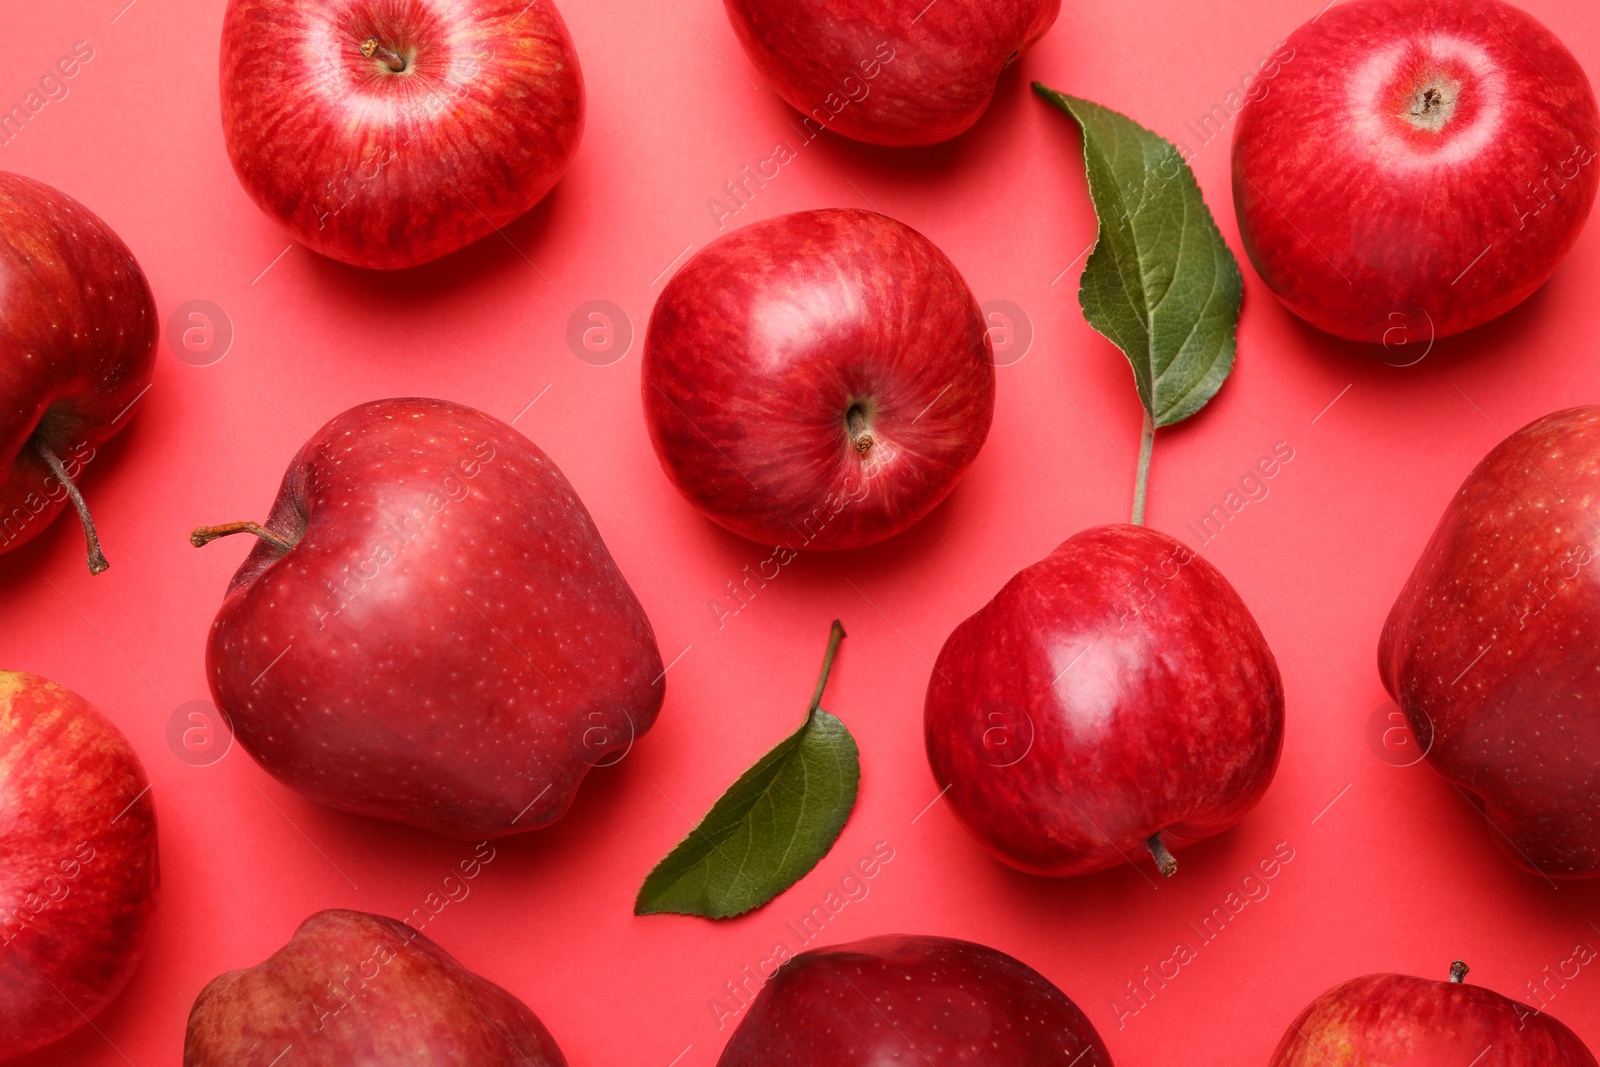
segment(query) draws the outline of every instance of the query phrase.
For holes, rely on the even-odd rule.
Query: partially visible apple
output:
[[[802,113],[811,131],[827,128],[860,141],[889,146],[931,145],[951,139],[972,127],[989,107],[1000,74],[1052,26],[1059,13],[1060,0],[828,0],[780,3],[757,0],[724,0],[729,18],[749,57],[785,101]]]
[[[1555,1018],[1485,988],[1464,983],[1466,964],[1454,962],[1447,982],[1396,974],[1373,974],[1347,981],[1318,997],[1292,1022],[1274,1053],[1268,1067],[1323,1067],[1333,1063],[1380,1067],[1596,1067],[1596,1060],[1578,1036]]]
[[[220,975],[203,989],[192,1008],[185,1037],[183,1067],[482,1067],[565,1067],[566,1061],[551,1035],[534,1013],[511,993],[468,970],[427,937],[396,920],[349,910],[326,910],[307,918],[286,945],[257,966]]]
[[[562,817],[590,767],[617,762],[652,725],[664,697],[664,672],[651,625],[574,490],[548,457],[514,428],[484,413],[448,401],[408,398],[373,401],[339,415],[312,436],[292,462],[267,520],[201,528],[191,538],[198,546],[225,534],[249,532],[259,540],[232,580],[211,631],[206,660],[212,693],[242,746],[270,773],[294,789],[331,806],[474,841],[537,829]]]
[[[1243,243],[1263,280],[1289,309],[1316,327],[1350,340],[1397,345],[1451,335],[1493,319],[1523,301],[1548,279],[1576,240],[1600,186],[1600,117],[1588,79],[1572,53],[1541,23],[1503,0],[1353,0],[1326,9],[1287,38],[1290,55],[1263,95],[1245,105],[1233,147],[1233,191]]]
[[[69,502],[77,509],[87,540],[90,571],[97,574],[108,567],[89,511],[74,483],[99,448],[130,422],[136,402],[150,386],[158,327],[151,290],[131,252],[107,225],[76,200],[42,183],[14,174],[0,173],[0,406],[0,554],[16,549],[40,534]]]
[[[1594,696],[1600,665],[1600,567],[1600,406],[1556,411],[1520,429],[1493,449],[1472,471],[1452,500],[1386,620],[1378,651],[1380,674],[1434,769],[1482,803],[1496,846],[1516,865],[1549,877],[1600,877],[1600,709]]]
[[[224,136],[235,170],[254,201],[307,247],[356,266],[395,269],[428,262],[476,241],[524,214],[549,192],[565,172],[582,136],[585,90],[572,40],[551,0],[230,0],[224,16],[220,77]]]
[[[52,682],[28,674],[0,671],[0,1060],[8,1060],[49,1045],[84,1025],[115,999],[129,981],[143,952],[159,881],[156,817],[147,778],[138,757],[118,729],[84,699]]]
[[[976,456],[993,420],[995,378],[989,338],[977,303],[955,266],[931,241],[900,222],[869,211],[828,209],[795,213],[748,226],[706,245],[666,285],[649,320],[641,382],[646,424],[668,477],[697,509],[732,531],[768,545],[802,549],[850,549],[883,541],[921,519],[948,494]]]
[[[1014,577],[991,601],[954,630],[939,654],[925,700],[925,740],[931,768],[957,816],[993,855],[1023,871],[1063,877],[1107,869],[1149,853],[1166,876],[1177,870],[1171,851],[1221,832],[1238,822],[1261,798],[1277,767],[1284,729],[1284,691],[1274,658],[1249,610],[1219,571],[1181,542],[1143,526],[1113,525],[1084,530]]]
[[[764,986],[722,1053],[717,1067],[885,1067],[896,1064],[965,1067],[1112,1067],[1111,1058],[1090,1020],[1061,990],[1029,966],[998,950],[967,941],[923,935],[890,935],[804,952],[787,961]]]

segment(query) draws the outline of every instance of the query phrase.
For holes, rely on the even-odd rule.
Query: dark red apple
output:
[[[802,113],[812,134],[826,128],[861,141],[888,146],[930,145],[951,139],[974,125],[989,106],[1000,74],[1055,23],[1061,0],[827,0],[775,3],[758,0],[724,0],[729,18],[749,57],[785,101]]]
[[[1396,974],[1370,974],[1336,986],[1312,1002],[1288,1028],[1268,1067],[1324,1067],[1333,1063],[1380,1067],[1596,1067],[1596,1060],[1578,1036],[1558,1020],[1487,989],[1465,983],[1466,964],[1453,963],[1448,982]]]
[[[225,141],[235,169],[251,198],[298,240],[324,255],[358,266],[393,269],[425,263],[468,245],[524,214],[549,192],[565,172],[581,138],[584,116],[584,86],[572,40],[551,0],[230,0],[224,18],[221,52],[221,96]]]
[[[502,988],[468,970],[427,937],[396,920],[349,910],[326,910],[307,918],[285,946],[257,966],[220,975],[203,989],[191,1010],[184,1045],[183,1067],[444,1067],[566,1067],[566,1061],[548,1030],[526,1005]]]
[[[958,626],[940,651],[925,702],[925,742],[933,772],[958,817],[993,855],[1023,871],[1058,876],[1083,874],[1134,861],[1148,851],[1168,876],[1177,868],[1170,852],[1233,826],[1264,794],[1278,763],[1284,727],[1283,689],[1275,660],[1251,614],[1227,581],[1211,564],[1177,540],[1142,526],[1114,525],[1083,530],[1016,576],[985,606]]]
[[[119,995],[142,956],[159,882],[156,818],[147,777],[136,754],[115,726],[82,698],[52,682],[27,674],[0,671],[0,1062],[51,1044],[87,1023]]]
[[[1445,0],[1419,5],[1400,0],[1354,0],[1331,7],[1287,38],[1291,55],[1262,97],[1245,104],[1232,149],[1234,198],[1244,245],[1260,276],[1290,310],[1322,330],[1347,339],[1393,345],[1455,334],[1499,316],[1528,297],[1549,278],[1578,236],[1600,185],[1600,117],[1587,77],[1571,53],[1538,21],[1502,0]]]
[[[1112,1061],[1092,1023],[1064,993],[1032,968],[998,950],[963,940],[919,935],[890,935],[804,952],[787,961],[764,986],[718,1060],[718,1067],[887,1067],[892,1064],[936,1064],[942,1067],[1111,1067]]]
[[[413,398],[372,401],[339,415],[315,434],[293,460],[265,524],[237,523],[195,531],[195,544],[240,531],[259,539],[231,583],[210,635],[206,661],[213,695],[241,743],[268,772],[309,797],[344,810],[391,819],[463,839],[485,839],[544,827],[565,813],[590,767],[619,760],[654,721],[665,693],[662,664],[649,621],[573,489],[547,455],[510,426],[486,414],[447,401]]]
[[[849,549],[880,542],[921,519],[949,493],[980,450],[992,421],[995,390],[991,348],[979,307],[953,263],[925,237],[894,219],[860,210],[816,210],[756,223],[713,241],[668,282],[651,315],[643,360],[643,401],[648,430],[667,475],[694,506],[727,529],[762,543],[800,549]]]
[[[131,421],[135,404],[150,385],[158,326],[151,290],[133,255],[107,225],[76,200],[44,184],[13,174],[0,174],[0,426],[0,555],[19,547],[40,534],[69,502],[77,509],[86,533],[90,570],[98,574],[107,567],[93,523],[75,483],[98,449]]]
[[[1549,877],[1600,877],[1600,714],[1594,697],[1600,651],[1592,637],[1600,627],[1600,406],[1554,412],[1513,433],[1478,464],[1452,500],[1387,619],[1379,644],[1379,671],[1435,770],[1478,801],[1496,831],[1491,838],[1513,863]]]

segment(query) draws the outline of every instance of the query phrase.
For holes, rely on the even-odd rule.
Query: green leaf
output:
[[[860,774],[858,746],[843,722],[820,707],[820,700],[843,630],[835,620],[821,677],[805,723],[752,766],[721,796],[697,827],[650,872],[635,901],[634,914],[679,913],[720,919],[737,916],[765,904],[803,877],[828,853],[842,831],[856,800]]]
[[[1079,299],[1086,321],[1125,352],[1133,370],[1139,395],[1154,426],[1169,426],[1194,414],[1217,392],[1233,366],[1242,283],[1237,261],[1221,236],[1192,173],[1173,144],[1121,114],[1035,83],[1035,91],[1070,115],[1082,129],[1089,188],[1099,222],[1098,238],[1081,277]]]

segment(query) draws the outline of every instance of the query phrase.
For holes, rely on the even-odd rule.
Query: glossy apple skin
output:
[[[74,480],[98,449],[132,420],[136,401],[150,385],[159,323],[149,285],[131,252],[107,225],[76,200],[44,184],[14,174],[0,173],[0,465],[0,554],[16,549],[40,534],[69,502],[64,489],[29,442],[35,434],[63,461]]]
[[[943,1067],[1065,1067],[1111,1067],[1112,1060],[1091,1022],[1065,994],[1032,968],[996,949],[961,940],[923,935],[887,935],[801,953],[784,964],[762,989],[718,1061],[718,1067],[880,1067],[933,1063]]]
[[[0,1060],[7,1060],[47,1046],[81,1027],[117,997],[132,975],[142,955],[159,883],[156,817],[147,778],[137,755],[117,728],[84,699],[52,682],[28,674],[0,671]]]
[[[947,141],[972,127],[989,107],[1000,73],[1055,23],[1061,0],[941,0],[930,6],[926,0],[822,0],[773,4],[764,0],[724,0],[728,16],[748,56],[783,99],[809,119],[808,130],[824,127],[854,139],[884,146],[925,146]]]
[[[523,215],[546,195],[564,174],[582,137],[585,101],[583,80],[568,29],[550,0],[230,0],[224,18],[220,77],[224,136],[236,173],[256,204],[306,246],[332,258],[361,267],[392,269],[422,264],[464,247]],[[399,74],[360,49],[370,37],[410,62]]]
[[[459,839],[486,839],[544,827],[564,814],[589,768],[618,761],[653,723],[665,694],[662,664],[651,625],[572,487],[545,454],[509,425],[473,409],[440,400],[407,398],[369,402],[336,417],[312,437],[291,464],[265,526],[294,544],[288,553],[260,540],[232,580],[209,637],[206,664],[215,701],[229,717],[239,741],[265,769],[292,788],[336,808],[406,823]]]
[[[1250,612],[1220,572],[1185,545],[1145,526],[1111,525],[1084,530],[1014,577],[991,601],[955,629],[940,652],[925,700],[925,739],[930,765],[954,812],[992,855],[1021,870],[1051,876],[1076,875],[1147,860],[1147,838],[1157,833],[1173,851],[1231,827],[1260,800],[1278,764],[1284,726],[1283,688],[1275,660]]]
[[[1246,104],[1238,121],[1233,150],[1233,191],[1243,243],[1260,276],[1289,309],[1316,327],[1349,340],[1394,344],[1449,336],[1493,319],[1527,298],[1547,280],[1578,237],[1600,184],[1600,116],[1587,77],[1571,53],[1538,21],[1501,0],[1444,0],[1419,6],[1399,0],[1355,0],[1332,7],[1287,38],[1293,55],[1260,98]],[[1440,85],[1461,87],[1439,129],[1420,127],[1407,115],[1419,93]]]
[[[1480,986],[1394,974],[1373,974],[1348,981],[1326,992],[1307,1007],[1284,1034],[1268,1067],[1326,1067],[1330,1063],[1385,1067],[1595,1067],[1596,1060],[1580,1039],[1558,1020]]]
[[[566,1067],[567,1062],[547,1029],[529,1008],[509,992],[466,969],[429,938],[394,919],[349,910],[326,910],[307,918],[284,947],[257,966],[220,975],[203,989],[191,1010],[185,1040],[183,1067],[270,1067],[291,1046],[294,1054],[281,1061],[309,1067],[350,1067],[381,1064],[392,1067]]]
[[[1434,770],[1479,800],[1497,832],[1490,836],[1514,864],[1549,877],[1600,877],[1600,710],[1596,701],[1600,654],[1589,635],[1600,632],[1600,512],[1600,406],[1561,410],[1523,427],[1491,451],[1470,474],[1452,500],[1386,620],[1379,644],[1379,668],[1386,688],[1404,711]]]
[[[646,424],[667,476],[696,508],[731,531],[759,542],[799,549],[851,549],[881,541],[911,526],[946,497],[979,452],[992,422],[995,388],[991,344],[976,301],[954,265],[936,246],[908,226],[874,212],[830,209],[795,213],[748,226],[708,244],[668,282],[651,315],[643,360],[642,387]],[[859,411],[873,442],[864,453],[854,446],[849,423],[852,407]]]

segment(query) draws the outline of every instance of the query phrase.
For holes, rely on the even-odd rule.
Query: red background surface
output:
[[[1282,766],[1263,803],[1232,832],[1183,852],[1181,875],[1162,885],[1132,867],[1063,882],[1020,876],[987,856],[935,799],[919,733],[929,662],[951,628],[1019,569],[1083,526],[1126,518],[1140,415],[1125,360],[1080,319],[1073,288],[1094,225],[1073,124],[1026,91],[1032,77],[1125,111],[1173,139],[1214,105],[1322,1],[1175,4],[1158,0],[1069,0],[1054,30],[1006,77],[991,113],[967,136],[935,150],[885,151],[827,137],[803,148],[738,47],[717,0],[565,0],[590,93],[589,130],[572,171],[547,201],[505,232],[439,265],[403,275],[363,274],[292,246],[246,198],[224,153],[216,100],[221,0],[94,0],[60,5],[5,1],[0,104],[18,101],[75,41],[90,40],[96,56],[0,155],[0,166],[56,184],[99,212],[137,252],[164,317],[192,298],[225,308],[237,335],[224,360],[196,368],[164,349],[142,412],[86,480],[114,567],[91,580],[69,521],[0,563],[0,661],[79,690],[119,724],[145,758],[161,822],[164,889],[143,969],[97,1025],[27,1063],[177,1063],[190,1002],[216,973],[258,962],[314,910],[337,905],[402,916],[421,903],[472,846],[317,808],[273,782],[238,748],[208,768],[180,762],[165,741],[173,710],[207,694],[202,659],[206,628],[246,544],[188,547],[193,525],[263,515],[303,435],[352,404],[385,395],[440,395],[510,419],[549,387],[516,424],[552,455],[581,493],[675,663],[659,723],[620,766],[591,777],[570,816],[549,831],[499,844],[494,862],[425,931],[538,1011],[575,1065],[712,1065],[726,1039],[708,1005],[881,840],[896,856],[826,928],[827,943],[897,930],[958,935],[1001,947],[1038,968],[1085,1007],[1120,1064],[1263,1064],[1291,1016],[1326,987],[1363,972],[1395,970],[1442,977],[1454,957],[1473,964],[1472,979],[1517,997],[1582,942],[1600,945],[1600,884],[1550,884],[1503,861],[1480,814],[1423,765],[1398,770],[1374,756],[1366,727],[1385,700],[1373,663],[1381,621],[1445,503],[1469,468],[1501,435],[1554,408],[1598,399],[1593,295],[1600,278],[1600,226],[1591,225],[1552,282],[1517,311],[1401,370],[1299,325],[1272,299],[1248,265],[1237,371],[1203,415],[1158,437],[1149,521],[1179,537],[1280,440],[1295,457],[1203,552],[1233,581],[1265,630],[1285,673],[1289,721]],[[949,502],[908,534],[868,552],[796,561],[719,631],[708,602],[766,552],[699,519],[662,477],[640,419],[638,346],[610,367],[580,362],[564,341],[568,315],[591,298],[617,302],[641,334],[669,263],[718,234],[707,198],[783,140],[799,153],[733,222],[826,205],[873,206],[918,228],[947,250],[982,300],[1009,299],[1029,312],[1037,337],[1026,358],[999,371],[998,412],[987,447]],[[850,630],[827,700],[860,740],[861,800],[837,847],[812,875],[767,908],[732,923],[630,915],[640,879],[740,771],[799,722],[833,616]],[[1281,841],[1295,857],[1193,962],[1120,1026],[1111,999],[1182,940]],[[1600,23],[1590,2],[1526,1],[1594,73],[1600,72]],[[1549,1008],[1600,1049],[1600,970],[1586,966]],[[1221,138],[1199,149],[1193,163],[1223,232],[1242,259],[1228,188],[1228,146]]]

